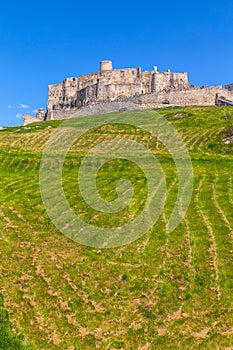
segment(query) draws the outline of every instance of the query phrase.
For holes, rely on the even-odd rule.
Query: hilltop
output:
[[[52,120],[72,118],[78,115],[90,115],[110,113],[115,111],[128,110],[158,108],[162,108],[167,105],[172,106],[215,106],[213,105],[233,106],[233,84],[229,84],[224,87],[222,85],[212,86],[203,86],[199,87],[194,85],[189,82],[187,72],[181,73],[173,72],[169,69],[165,72],[159,72],[157,66],[154,66],[152,71],[142,71],[141,67],[122,68],[114,69],[112,61],[106,60],[100,62],[100,71],[81,76],[67,78],[60,84],[50,84],[48,87],[48,95],[47,108],[46,113],[43,108],[38,109],[36,119],[29,115],[24,115],[24,125],[37,121],[44,120]]]
[[[232,290],[233,189],[232,177],[233,171],[233,142],[226,142],[226,123],[224,119],[226,112],[233,113],[233,107],[170,107],[156,110],[172,123],[184,140],[191,157],[194,173],[194,188],[191,202],[184,220],[171,234],[166,234],[165,226],[176,201],[178,185],[176,168],[170,153],[158,140],[143,132],[138,133],[132,128],[121,125],[103,127],[89,132],[73,145],[66,158],[63,169],[63,187],[68,201],[75,213],[92,225],[116,225],[131,220],[137,215],[146,195],[144,174],[128,163],[110,163],[102,167],[97,178],[97,186],[103,198],[110,201],[116,198],[116,182],[123,174],[135,184],[134,200],[123,216],[118,214],[104,215],[90,207],[83,199],[77,185],[77,170],[86,152],[100,141],[121,136],[136,141],[142,140],[144,146],[151,150],[161,164],[167,183],[167,198],[163,214],[147,234],[129,245],[112,249],[99,249],[80,245],[61,234],[48,217],[41,198],[39,183],[39,172],[42,153],[46,143],[62,121],[58,120],[34,123],[24,127],[8,128],[0,132],[0,175],[2,184],[0,194],[1,207],[0,211],[1,289],[4,299],[4,308],[8,311],[10,320],[16,332],[24,335],[24,343],[36,350],[70,349],[136,349],[141,350],[166,349],[230,349],[233,345]],[[120,115],[132,117],[138,111],[123,111]],[[15,344],[15,349],[23,349],[22,345]],[[144,110],[145,118],[152,110]]]

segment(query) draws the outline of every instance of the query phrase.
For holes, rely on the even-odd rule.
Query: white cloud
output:
[[[22,118],[22,114],[21,113],[17,113],[16,116],[16,118],[21,119]]]
[[[36,113],[37,113],[37,111],[39,110],[35,109],[31,112]]]
[[[6,108],[11,109],[17,108],[16,107],[12,105],[8,105],[9,106]]]
[[[25,104],[19,104],[19,108],[25,109],[29,109],[31,107],[29,105]]]

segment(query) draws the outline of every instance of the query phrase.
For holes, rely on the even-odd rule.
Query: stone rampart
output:
[[[62,84],[49,85],[48,101],[47,106],[47,119],[50,119],[51,114],[55,114],[54,111],[66,111],[69,109],[75,109],[102,102],[107,102],[151,93],[169,89],[170,88],[184,88],[189,86],[188,81],[187,73],[174,73],[169,71],[165,72],[158,72],[157,67],[154,67],[154,70],[142,72],[140,67],[138,68],[134,68],[112,69],[112,65],[111,61],[102,61],[100,65],[100,72],[93,73],[75,78],[68,78],[64,80]]]
[[[227,96],[228,96],[228,92],[223,90],[221,86],[214,86],[212,87],[192,88],[181,90],[174,90],[158,92],[144,95],[134,99],[136,103],[141,104],[150,104],[158,106],[170,105],[183,106],[197,105],[204,106],[215,105],[216,99],[217,94],[221,94]],[[231,97],[233,98],[233,93]]]
[[[117,106],[122,102],[126,109],[132,109],[171,106],[188,106],[195,105],[200,106],[219,105],[221,104],[226,105],[233,101],[233,84],[229,84],[223,90],[222,86],[210,86],[198,87],[189,84],[187,73],[176,73],[169,70],[165,72],[159,72],[156,66],[150,71],[141,71],[141,68],[131,68],[113,69],[111,61],[106,60],[100,63],[100,71],[81,76],[74,78],[67,78],[60,84],[49,85],[48,99],[46,116],[46,120],[69,118],[76,113],[76,115],[86,115],[111,112],[120,109]]]

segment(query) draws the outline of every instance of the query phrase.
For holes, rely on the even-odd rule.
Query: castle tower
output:
[[[37,118],[41,120],[45,120],[45,112],[43,108],[40,108],[37,110],[36,117]]]
[[[111,70],[112,70],[112,61],[106,60],[102,61],[100,63],[100,72]]]

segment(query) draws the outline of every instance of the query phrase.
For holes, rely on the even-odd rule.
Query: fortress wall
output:
[[[196,105],[201,105],[206,106],[211,105],[215,105],[216,99],[216,94],[220,93],[223,94],[225,93],[221,86],[215,86],[213,87],[191,88],[184,90],[176,90],[168,92],[162,91],[164,92],[159,92],[140,96],[134,99],[140,104],[163,105],[163,102],[167,101],[171,105],[183,106]]]
[[[183,86],[187,86],[189,85],[187,73],[172,73],[169,71],[167,72],[162,72],[154,74],[152,87],[152,91],[162,91],[162,90],[170,88],[172,86],[176,87]]]
[[[109,101],[125,101],[130,99],[134,103],[138,103],[142,106],[152,105],[159,106],[165,105],[165,99],[172,105],[214,105],[217,93],[228,92],[220,87],[214,87],[196,88],[189,85],[187,73],[174,73],[169,71],[160,73],[155,66],[153,71],[147,71],[141,72],[141,68],[130,68],[116,69],[112,70],[111,61],[102,61],[101,66],[101,71],[85,75],[75,78],[67,78],[61,84],[49,85],[49,95],[47,107],[47,120],[51,115],[55,116],[57,112],[66,113],[70,110],[74,110],[84,106],[93,106],[94,104]],[[225,93],[226,98],[233,100],[233,96],[227,97]]]
[[[126,98],[122,101],[105,102],[101,103],[99,102],[80,109],[75,108],[67,110],[60,110],[52,111],[50,115],[47,118],[47,120],[54,119],[61,119],[72,118],[78,116],[92,115],[110,113],[116,111],[118,111],[122,108],[126,108],[129,110],[136,110],[152,108],[158,107],[166,107],[162,102],[169,98],[170,106],[176,106],[205,105],[203,106],[215,105],[216,94],[219,94],[219,96],[223,96],[227,99],[233,100],[233,92],[229,93],[227,90],[223,90],[221,86],[216,86],[214,87],[195,88],[184,90],[179,90],[173,91],[169,93],[163,92],[144,95],[137,97]]]
[[[90,106],[92,105],[79,109],[74,109],[58,111],[52,111],[50,115],[47,119],[48,120],[56,120],[74,118],[74,117],[83,116],[93,115],[104,114],[108,113],[117,112],[123,108],[129,110],[137,110],[145,108],[146,106],[145,107],[129,101],[113,101],[111,102],[97,103],[97,104]]]
[[[163,90],[169,86],[170,86],[170,74],[164,73],[160,74],[162,73],[157,73],[154,78],[155,80],[155,91],[159,91]]]
[[[218,94],[219,97],[223,97],[231,101],[233,100],[233,89],[232,91],[230,90],[225,89],[221,89]]]
[[[25,126],[32,123],[39,122],[43,121],[44,120],[36,117],[33,117],[33,116],[26,114],[24,114],[23,117],[23,126]]]
[[[63,98],[64,94],[63,85],[61,84],[54,84],[48,86],[48,94],[47,111],[48,111],[52,110],[54,107],[58,109],[59,107],[63,102]]]
[[[99,78],[99,73],[93,73],[91,74],[90,74],[83,76],[77,78],[78,84],[78,90],[80,90],[90,85],[92,85],[97,83],[97,79]]]
[[[171,71],[170,76],[171,83],[176,83],[180,85],[180,84],[183,85],[181,84],[189,85],[188,76],[187,72],[183,73],[172,73]]]
[[[140,94],[144,94],[151,93],[152,91],[152,84],[154,72],[152,71],[146,71],[141,73],[141,88],[139,92]]]
[[[67,87],[63,87],[63,96],[64,102],[67,102],[70,98],[74,98],[77,94],[77,87],[69,86],[65,86]]]
[[[156,66],[153,71],[149,71],[141,72],[141,68],[128,68],[112,70],[104,70],[100,72],[93,73],[75,78],[68,78],[64,80],[62,84],[49,85],[49,95],[47,107],[48,114],[53,110],[60,110],[80,106],[84,106],[90,103],[107,100],[111,100],[124,97],[130,97],[135,95],[148,94],[154,91],[158,91],[169,88],[172,84],[179,87],[181,83],[186,84],[187,80],[187,74],[173,73],[168,72],[164,73],[158,73]]]
[[[111,84],[109,83],[116,84],[121,84],[123,83],[134,84],[139,81],[139,69],[137,68],[129,68],[125,69],[118,69],[110,71],[107,71],[99,73],[99,82],[105,84]]]
[[[129,68],[125,69],[108,70],[87,75],[76,78],[78,81],[78,88],[81,89],[87,87],[88,85],[92,85],[98,83],[109,84],[111,83],[116,84],[121,83],[126,81],[129,83],[135,83],[136,79],[138,78],[139,70],[138,68]]]
[[[89,86],[77,92],[77,97],[75,102],[75,106],[81,108],[79,107],[84,106],[88,103],[96,103],[98,90],[98,84],[94,84]]]
[[[122,98],[134,96],[140,93],[140,84],[132,84],[123,83],[119,84],[111,84],[102,86],[101,90],[101,94],[99,91],[98,96],[98,101],[111,100],[117,99],[118,98]]]
[[[52,85],[49,85],[48,88],[48,97],[49,101],[53,99],[58,99],[63,96],[63,88],[62,84],[56,84]]]
[[[210,88],[203,88],[191,90],[177,91],[173,91],[167,94],[167,98],[171,104],[182,105],[182,106],[195,105],[201,105],[206,106],[211,105],[215,105],[216,99],[216,95],[219,91],[219,87],[212,87]]]
[[[58,108],[61,103],[67,104],[70,99],[75,99],[79,91],[87,88],[90,92],[89,86],[98,84],[102,84],[104,90],[104,85],[117,84],[121,85],[140,84],[139,79],[140,68],[129,68],[127,69],[120,69],[116,70],[99,72],[90,74],[76,78],[68,78],[64,80],[62,84],[49,85],[49,92],[48,109],[52,109],[55,104]],[[118,93],[113,93],[114,94],[109,96],[111,99],[118,95]],[[124,92],[125,97],[129,94],[126,88]],[[116,90],[114,86],[112,91]],[[128,95],[131,96],[131,93]],[[106,88],[107,90],[110,88]]]

